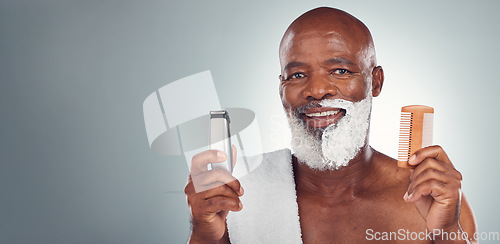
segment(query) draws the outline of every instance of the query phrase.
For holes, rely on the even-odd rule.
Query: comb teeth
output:
[[[433,108],[420,105],[412,105],[410,106],[406,106],[401,109],[400,133],[399,137],[398,160],[398,166],[408,168],[415,168],[407,163],[410,156],[423,147],[428,146],[432,144],[433,124]]]
[[[408,161],[409,155],[410,157],[411,147],[411,141],[412,127],[413,113],[409,112],[402,112],[401,114],[400,129],[399,141],[398,158],[399,161]]]

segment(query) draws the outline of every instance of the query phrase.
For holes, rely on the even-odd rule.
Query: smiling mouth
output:
[[[346,109],[327,107],[318,107],[316,108],[312,108],[306,111],[302,115],[306,123],[309,127],[318,128],[324,128],[330,125],[338,122],[341,118],[345,116],[346,112]]]

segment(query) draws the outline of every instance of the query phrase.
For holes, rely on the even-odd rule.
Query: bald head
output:
[[[283,70],[286,65],[284,58],[293,48],[301,45],[304,38],[315,36],[329,36],[328,45],[337,45],[343,51],[356,52],[359,58],[363,59],[363,64],[369,69],[373,68],[376,64],[375,51],[371,34],[367,27],[359,20],[353,16],[341,10],[327,7],[320,7],[307,12],[295,19],[287,29],[280,43],[280,62]]]

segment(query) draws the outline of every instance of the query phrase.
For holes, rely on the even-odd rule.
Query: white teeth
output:
[[[306,114],[306,116],[311,117],[313,117],[328,116],[337,114],[340,110],[336,110],[334,111],[327,111],[316,113],[312,113]]]

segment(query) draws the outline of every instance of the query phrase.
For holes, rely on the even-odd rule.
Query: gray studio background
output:
[[[344,9],[364,21],[372,31],[380,64],[385,68],[386,80],[382,94],[374,103],[371,140],[374,147],[391,156],[396,154],[400,106],[419,103],[436,107],[435,142],[443,146],[456,166],[464,175],[463,188],[475,211],[480,231],[500,232],[500,215],[498,211],[500,172],[497,156],[500,91],[499,75],[500,35],[498,29],[500,4],[496,1],[181,1],[18,1],[0,0],[0,243],[184,243],[189,233],[188,213],[183,192],[188,167],[182,156],[154,155],[149,148],[143,121],[142,103],[149,94],[172,81],[206,70],[211,70],[222,107],[243,107],[253,110],[257,115],[265,152],[288,146],[289,135],[278,95],[278,46],[282,33],[291,21],[305,11],[323,5]]]

